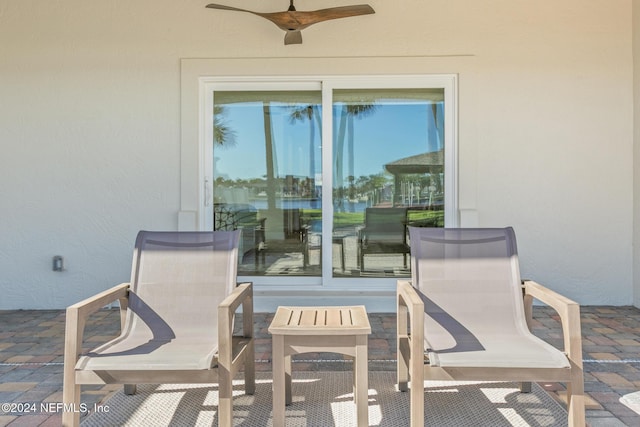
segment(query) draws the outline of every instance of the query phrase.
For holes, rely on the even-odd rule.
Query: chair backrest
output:
[[[512,228],[455,229],[447,228],[423,228],[409,227],[410,238],[413,286],[419,290],[425,303],[426,327],[430,330],[429,343],[435,351],[452,345],[451,329],[465,330],[470,336],[481,335],[487,331],[503,331],[508,334],[514,330],[522,331],[526,329],[515,235]]]
[[[406,234],[407,208],[402,208],[392,207],[390,208],[366,208],[365,213],[365,224],[364,231],[366,231],[367,239],[371,242],[380,241],[406,243]]]
[[[365,226],[367,229],[381,231],[387,231],[391,233],[396,232],[404,232],[407,215],[407,208],[394,208],[366,208],[365,213]]]
[[[240,231],[186,232],[157,232],[141,231],[137,238],[133,259],[128,318],[129,332],[134,331],[139,334],[151,334],[156,341],[164,341],[183,336],[195,336],[204,334],[210,338],[210,342],[217,344],[217,306],[236,287],[238,248]]]

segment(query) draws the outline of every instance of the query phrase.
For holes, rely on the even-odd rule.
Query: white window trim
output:
[[[204,221],[203,209],[207,191],[203,184],[208,165],[204,164],[203,153],[205,149],[202,116],[203,107],[208,101],[203,95],[202,85],[214,82],[233,82],[263,84],[268,81],[277,84],[297,82],[304,83],[323,81],[325,86],[338,87],[346,82],[352,89],[357,84],[365,86],[372,81],[395,80],[393,87],[401,87],[400,82],[407,86],[415,86],[415,79],[423,79],[445,89],[445,115],[453,119],[447,121],[445,132],[445,150],[447,183],[446,198],[448,206],[445,219],[447,226],[460,226],[462,221],[467,226],[475,225],[475,193],[466,190],[464,203],[460,203],[458,157],[458,111],[460,103],[458,88],[458,74],[449,73],[453,70],[462,72],[469,78],[473,79],[474,62],[471,55],[450,58],[430,57],[402,58],[389,57],[369,58],[256,58],[182,59],[181,64],[181,179],[180,210],[178,214],[178,230],[194,230],[202,228]],[[288,277],[292,284],[282,285],[281,277],[273,277],[264,281],[265,285],[256,287],[255,292],[262,304],[262,309],[271,309],[273,304],[292,303],[302,303],[310,296],[318,297],[313,303],[347,303],[351,302],[366,303],[368,309],[376,308],[382,311],[392,310],[394,306],[395,283],[382,283],[378,280],[359,282],[357,286],[346,286],[342,279],[333,280],[323,286],[310,284],[305,277]],[[361,69],[374,69],[387,74],[366,76],[356,75]],[[323,134],[330,135],[330,121],[325,118]],[[268,69],[272,76],[263,76],[253,71]],[[472,180],[476,170],[472,167],[464,177]],[[472,94],[467,100],[467,110],[474,105]],[[406,69],[412,69],[422,74],[404,75]],[[305,74],[310,68],[325,74]],[[472,116],[466,129],[473,129],[474,123]],[[331,74],[341,70],[346,73],[340,75]],[[474,150],[473,142],[468,149]]]

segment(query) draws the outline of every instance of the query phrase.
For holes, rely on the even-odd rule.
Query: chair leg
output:
[[[406,320],[405,318],[404,327],[404,332],[400,330],[401,323],[399,323],[397,342],[397,378],[398,390],[404,392],[408,391],[409,373],[409,358],[405,351],[408,347],[408,338],[403,334],[406,334]]]
[[[254,343],[252,339],[251,341],[247,346],[247,355],[244,362],[245,384],[245,393],[248,395],[253,395],[255,391],[255,360]]]
[[[75,367],[81,350],[84,326],[84,318],[79,315],[78,309],[67,309],[66,313],[65,330],[64,364],[63,367],[63,396],[62,398],[64,406],[62,416],[62,425],[66,427],[77,427],[80,423],[80,413],[81,387],[76,381],[76,376]]]
[[[135,384],[125,384],[124,387],[124,394],[127,395],[135,395],[137,391],[137,385]]]
[[[397,372],[397,382],[398,390],[402,392],[408,391],[409,373],[408,366],[406,360],[398,349]]]
[[[520,385],[520,392],[523,393],[531,393],[532,389],[532,383],[530,382],[521,382]]]
[[[415,319],[412,319],[412,334],[416,334],[411,339],[407,357],[406,362],[409,368],[410,388],[410,421],[411,427],[424,427],[424,415],[425,411],[424,398],[425,392],[424,388],[425,370],[425,365],[424,354],[422,346],[422,340],[416,340],[417,336],[423,337],[422,325],[416,325]]]
[[[80,406],[81,386],[73,382],[65,381],[63,385],[63,396],[64,410],[62,414],[62,425],[65,427],[76,427],[80,425],[80,414],[79,410]]]
[[[402,303],[400,295],[397,295],[396,341],[397,367],[397,382],[398,390],[404,392],[408,390],[409,373],[408,356],[405,351],[409,348],[408,336],[409,332],[408,327],[408,311],[407,306]]]
[[[572,373],[572,382],[567,384],[567,402],[568,424],[569,427],[581,427],[586,425],[585,410],[584,381],[583,378],[582,370],[577,370],[577,373]]]
[[[411,427],[424,427],[424,414],[425,410],[424,405],[424,372],[421,366],[419,369],[415,369],[413,361],[412,360],[410,371],[411,384],[410,395],[410,423]]]
[[[233,393],[232,384],[232,380],[230,372],[226,369],[219,367],[219,384],[218,382],[219,390],[218,419],[218,427],[231,427],[233,423],[233,414],[232,397]]]

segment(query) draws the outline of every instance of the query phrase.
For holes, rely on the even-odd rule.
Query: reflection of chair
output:
[[[78,425],[80,412],[72,410],[80,407],[80,384],[125,384],[125,392],[133,395],[137,383],[219,383],[219,426],[232,426],[232,377],[244,365],[246,394],[254,393],[253,297],[251,283],[242,284],[236,287],[237,249],[240,232],[139,232],[133,259],[131,283],[122,284],[68,308],[66,314],[66,323],[63,400],[66,408],[63,417],[63,425]],[[120,300],[122,331],[120,336],[81,357],[83,330],[87,316],[116,299]],[[243,311],[242,324],[244,337],[232,336],[234,314],[241,304]]]
[[[306,267],[309,265],[309,252],[308,237],[309,226],[303,222],[302,209],[283,209],[283,226],[285,240],[296,243],[300,248],[303,255],[303,266]]]
[[[413,287],[409,281],[398,281],[398,384],[400,390],[407,390],[407,382],[411,379],[411,426],[422,426],[424,422],[424,379],[486,381],[558,381],[567,382],[569,426],[584,426],[585,421],[579,305],[536,283],[528,281],[524,284],[525,297],[523,302],[514,229],[451,229],[410,227],[412,274]],[[564,353],[531,334],[527,325],[531,323],[533,297],[553,307],[560,315],[564,336]]]
[[[314,249],[320,252],[318,257],[319,261],[318,263],[321,269],[322,265],[322,220],[311,220],[309,224],[307,238],[306,237],[307,244],[306,249],[308,253],[313,249]],[[345,239],[354,233],[352,228],[346,229],[335,229],[332,234],[332,245],[338,245],[340,250],[341,271],[345,272]]]
[[[282,209],[283,215],[283,227],[284,235],[285,239],[289,240],[293,239],[294,240],[302,241],[306,232],[303,222],[302,217],[302,211],[299,209]]]
[[[214,230],[242,230],[242,236],[239,251],[243,257],[252,252],[254,257],[256,268],[261,260],[263,265],[265,262],[265,218],[258,218],[258,212],[252,205],[244,204],[236,204],[216,203],[214,206]]]
[[[402,254],[404,258],[404,267],[407,268],[407,254],[411,251],[407,242],[406,226],[407,214],[407,208],[367,208],[365,211],[365,221],[364,228],[360,229],[359,234],[358,257],[360,268],[364,272],[364,256],[370,254]]]

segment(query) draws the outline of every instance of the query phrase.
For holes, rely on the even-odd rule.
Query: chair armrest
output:
[[[410,316],[417,315],[422,315],[424,312],[424,303],[409,280],[397,280],[397,288],[398,304],[407,307]]]
[[[424,303],[417,291],[408,280],[397,280],[397,287],[397,381],[399,391],[408,391],[409,380],[416,384],[422,384],[424,376],[423,368],[425,363],[424,352]],[[412,403],[417,399],[422,403],[422,394],[412,391]],[[422,388],[413,386],[416,391]],[[422,423],[422,416],[419,421]]]
[[[571,362],[582,368],[582,353],[581,332],[580,309],[579,304],[570,299],[563,296],[533,281],[528,280],[524,282],[524,296],[525,310],[530,313],[532,309],[532,301],[534,298],[550,306],[559,314],[563,332],[564,346],[564,350]]]
[[[237,309],[247,298],[251,298],[253,296],[253,292],[252,283],[249,282],[245,283],[238,284],[236,288],[220,303],[218,307],[219,311],[229,312],[234,313]]]
[[[124,328],[125,315],[128,305],[129,283],[123,283],[112,288],[102,292],[70,306],[66,310],[65,333],[65,351],[64,358],[65,370],[70,369],[75,366],[77,359],[81,352],[85,325],[88,316],[108,304],[118,299],[120,302],[120,312],[121,328]]]
[[[231,367],[232,363],[232,346],[233,324],[235,313],[241,304],[243,308],[243,336],[250,339],[253,335],[253,287],[252,283],[248,282],[239,284],[218,306],[218,334],[219,352],[218,359],[220,364],[225,367]]]
[[[95,295],[70,306],[66,309],[68,314],[70,310],[77,311],[79,315],[85,317],[117,299],[121,300],[128,299],[129,283],[122,283]]]
[[[409,280],[397,280],[397,331],[398,337],[405,336],[409,336],[408,326],[410,329],[410,335],[416,339],[411,339],[411,353],[416,354],[423,352],[424,326],[424,303]],[[409,323],[407,325],[407,315]]]

